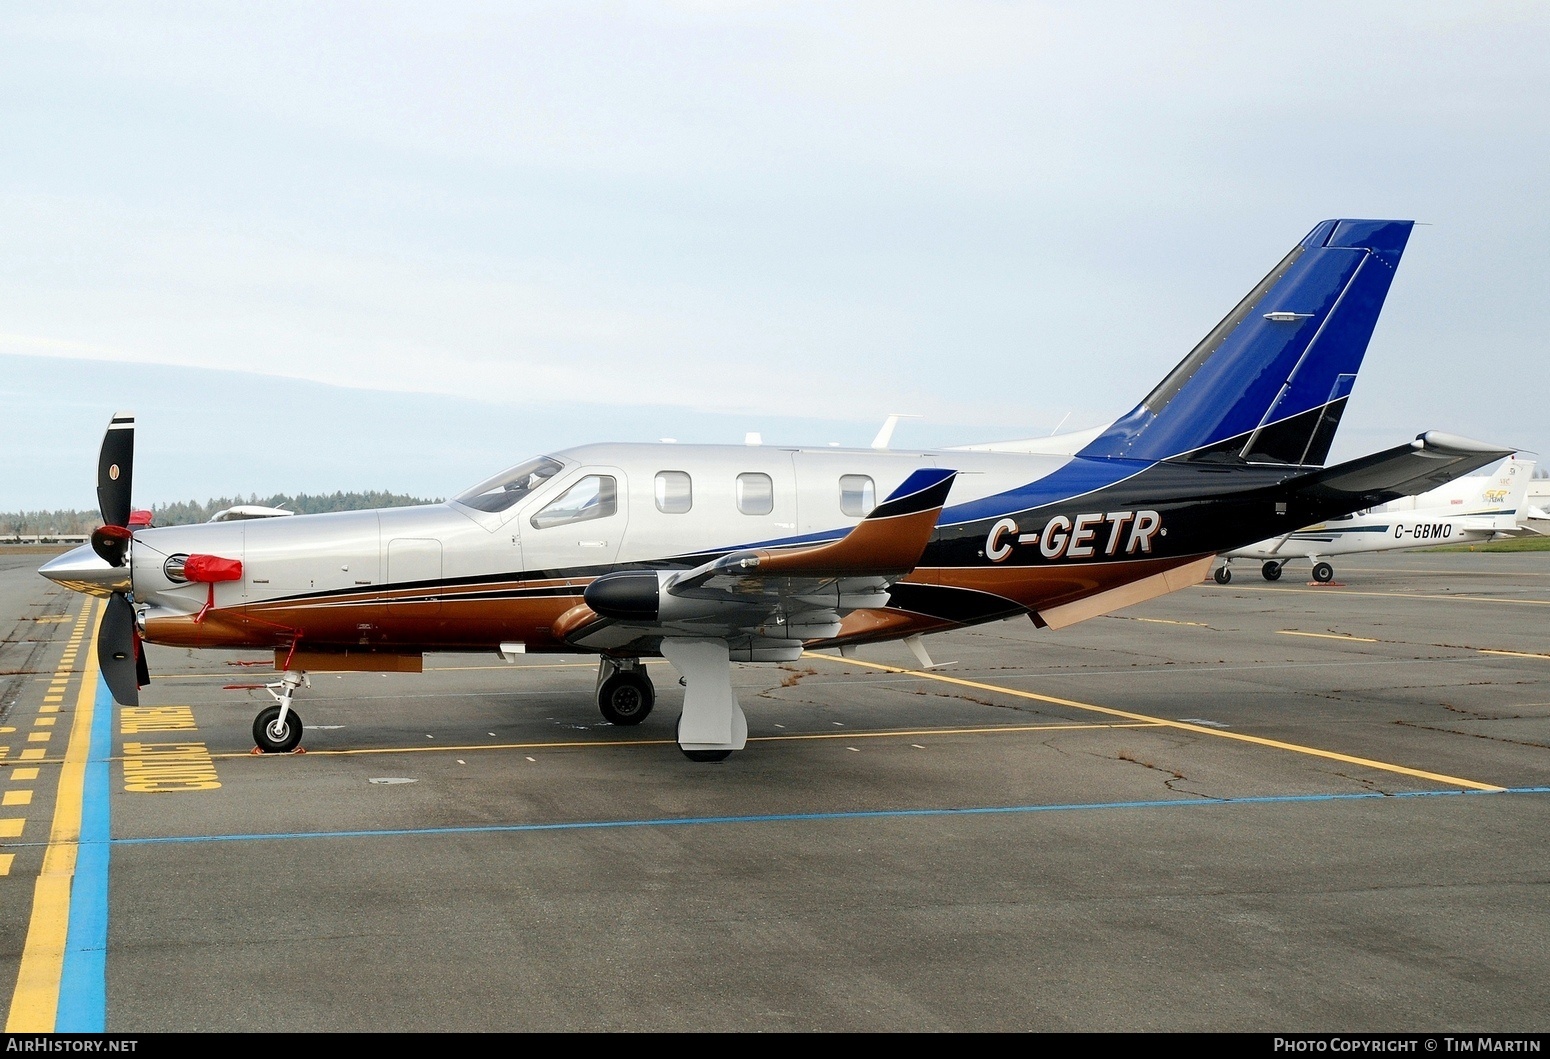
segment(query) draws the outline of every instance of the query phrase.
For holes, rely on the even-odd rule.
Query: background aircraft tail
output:
[[[1081,449],[1079,455],[1144,460],[1179,459],[1317,466],[1324,462],[1414,222],[1410,221],[1340,219],[1321,222],[1222,320],[1138,406]]]

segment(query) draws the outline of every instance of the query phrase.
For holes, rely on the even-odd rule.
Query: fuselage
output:
[[[1273,504],[1270,490],[1294,468],[1237,468],[1230,475],[1208,466],[1030,453],[642,444],[580,446],[532,461],[445,504],[144,529],[135,532],[129,567],[143,637],[152,643],[212,647],[285,647],[372,652],[490,649],[509,642],[534,652],[574,650],[553,628],[596,576],[619,569],[688,568],[739,548],[792,548],[841,537],[917,468],[944,467],[960,473],[917,570],[893,587],[890,607],[851,613],[834,643],[887,639],[1025,614],[1042,623],[1061,608],[1142,578],[1180,568],[1325,512]],[[215,584],[179,580],[180,564],[191,554],[240,561],[241,577]]]
[[[1496,524],[1492,516],[1460,515],[1438,509],[1409,511],[1336,517],[1287,535],[1228,552],[1229,557],[1272,561],[1295,558],[1328,558],[1346,554],[1382,552],[1447,544],[1482,543],[1491,540],[1512,526]]]

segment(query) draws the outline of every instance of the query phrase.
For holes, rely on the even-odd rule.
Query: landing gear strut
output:
[[[275,704],[260,711],[253,724],[253,735],[258,748],[265,753],[289,753],[300,744],[303,732],[302,719],[290,706],[294,691],[301,686],[310,686],[310,681],[304,672],[286,670],[280,681],[265,685],[265,689],[275,700]]]
[[[597,703],[603,718],[613,725],[632,726],[641,723],[650,713],[654,705],[654,686],[637,659],[614,659],[604,658],[600,660],[597,689]]]
[[[713,762],[724,760],[735,750],[743,750],[747,740],[747,723],[731,684],[731,670],[728,645],[723,641],[667,638],[660,645],[661,654],[683,675],[685,686],[684,707],[677,726],[677,741],[681,750],[692,762]]]

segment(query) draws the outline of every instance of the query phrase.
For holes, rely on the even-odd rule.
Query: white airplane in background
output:
[[[1423,494],[1394,500],[1367,510],[1341,516],[1242,548],[1223,553],[1224,562],[1213,573],[1218,584],[1230,583],[1234,559],[1261,560],[1261,574],[1268,581],[1278,580],[1286,563],[1299,559],[1311,562],[1314,582],[1329,583],[1335,574],[1329,559],[1339,555],[1382,552],[1446,544],[1477,543],[1540,531],[1532,525],[1525,500],[1536,462],[1510,457],[1490,474],[1462,477]]]
[[[150,678],[141,641],[179,647],[271,650],[279,677],[252,728],[261,752],[294,751],[303,733],[292,699],[313,671],[420,672],[426,651],[597,654],[596,705],[611,724],[637,725],[651,712],[655,693],[641,658],[664,657],[680,672],[685,689],[676,740],[690,760],[716,761],[745,746],[748,727],[731,682],[732,662],[792,662],[806,650],[903,640],[922,657],[921,635],[1017,617],[1057,629],[1200,582],[1219,554],[1276,533],[1424,491],[1508,456],[1512,450],[1437,433],[1344,464],[1323,466],[1413,225],[1410,221],[1344,219],[1318,223],[1159,384],[1122,418],[1082,439],[931,451],[888,450],[886,433],[869,449],[599,443],[536,456],[438,505],[153,527],[131,504],[134,417],[115,415],[99,452],[98,497],[104,523],[86,545],[47,563],[39,572],[66,587],[106,598],[96,652],[115,701],[133,706]],[[737,385],[769,386],[783,377],[775,364]],[[1006,372],[1036,367],[998,362],[985,382],[1004,387]]]

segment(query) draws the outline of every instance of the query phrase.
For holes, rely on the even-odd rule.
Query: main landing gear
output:
[[[265,753],[290,753],[299,746],[304,731],[301,717],[291,707],[291,700],[295,690],[302,686],[310,686],[310,681],[305,672],[286,670],[280,681],[264,685],[265,689],[275,700],[275,704],[260,711],[253,724],[253,735],[258,749]]]
[[[637,658],[612,659],[604,657],[600,660],[597,683],[597,703],[603,718],[613,725],[632,726],[641,723],[650,713],[654,705],[654,686]]]
[[[1215,581],[1219,584],[1229,584],[1232,576],[1229,564],[1225,563],[1216,569],[1213,575]]]
[[[1274,561],[1266,561],[1262,567],[1262,575],[1265,580],[1273,582],[1280,579],[1282,572],[1283,563]]]
[[[725,641],[669,638],[661,641],[660,652],[682,674],[685,687],[684,706],[677,727],[677,742],[684,755],[695,762],[718,762],[746,746],[747,724],[731,683],[730,651]]]
[[[1333,579],[1334,573],[1332,566],[1328,563],[1323,561],[1319,561],[1313,566],[1312,573],[1313,580],[1320,583],[1328,583]]]

